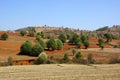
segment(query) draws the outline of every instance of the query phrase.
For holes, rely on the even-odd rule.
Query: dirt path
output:
[[[69,64],[51,64],[47,65],[37,65],[21,66],[12,66],[4,67],[0,67],[0,80],[120,80],[120,64],[108,65],[95,65],[89,66],[85,65]]]

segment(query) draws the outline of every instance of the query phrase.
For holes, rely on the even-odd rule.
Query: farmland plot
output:
[[[46,64],[44,65],[30,65],[18,66],[14,66],[0,67],[0,80],[120,80],[120,64],[108,65],[109,64],[99,65],[86,65],[70,64]]]

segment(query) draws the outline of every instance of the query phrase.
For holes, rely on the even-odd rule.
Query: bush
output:
[[[72,49],[73,57],[76,52],[77,52],[76,49],[72,48],[74,49]]]
[[[76,44],[79,38],[80,38],[77,34],[73,34],[69,41],[69,43],[71,43]]]
[[[76,44],[77,47],[80,48],[81,48],[82,44],[81,40],[79,40]]]
[[[66,42],[66,38],[64,34],[60,34],[58,38],[64,43]]]
[[[56,40],[57,44],[57,49],[62,49],[63,45],[62,41],[59,39]]]
[[[35,64],[45,64],[46,63],[48,59],[48,55],[44,52],[40,53],[40,54],[35,62]]]
[[[64,56],[63,60],[67,61],[69,58],[68,59],[68,54],[64,54]]]
[[[33,37],[35,32],[31,30],[30,29],[29,34],[32,38]]]
[[[101,38],[98,40],[99,44],[99,45],[101,48],[102,50],[104,47],[104,43],[105,45],[103,38]]]
[[[20,48],[20,53],[18,54],[23,55],[30,55],[30,54],[32,51],[32,43],[29,41],[27,41],[23,43]]]
[[[39,35],[38,36],[37,34],[36,39],[38,42],[41,38],[41,36]]]
[[[88,39],[86,35],[82,35],[81,37],[82,43],[83,43],[88,40]]]
[[[32,49],[31,56],[37,56],[42,52],[44,51],[43,47],[39,44],[35,44],[37,45],[34,45]]]
[[[85,49],[87,49],[88,48],[90,44],[88,40],[87,39],[84,43]]]
[[[50,38],[52,39],[48,40],[47,45],[47,47],[50,51],[50,49],[55,50],[57,48],[57,44],[55,40],[55,39]]]
[[[88,64],[94,64],[95,62],[94,58],[93,60],[93,55],[92,54],[88,54],[87,57]]]
[[[45,50],[46,45],[44,41],[41,39],[39,39],[38,42]]]
[[[8,57],[8,62],[6,63],[10,66],[14,65],[13,64],[13,58],[12,57]]]
[[[8,39],[8,34],[4,33],[1,35],[1,39],[4,40]]]
[[[21,36],[23,36],[27,34],[26,30],[21,30],[20,32]]]
[[[76,59],[80,59],[82,56],[81,52],[77,52],[76,57],[75,55]]]

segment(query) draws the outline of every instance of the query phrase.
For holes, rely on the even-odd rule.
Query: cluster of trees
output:
[[[35,35],[34,34],[36,33],[36,31],[34,27],[29,30],[28,31],[28,32],[25,30],[21,30],[20,32],[21,36],[23,36],[27,34],[28,33],[29,33],[29,37],[30,35],[31,37]]]
[[[78,48],[81,48],[82,45],[86,46],[85,47],[86,50],[88,48],[90,44],[88,40],[88,36],[87,35],[83,35],[79,36],[78,34],[74,33],[71,38],[70,37],[69,43],[75,44]]]
[[[1,40],[7,40],[9,36],[8,35],[7,33],[3,33],[0,37]]]

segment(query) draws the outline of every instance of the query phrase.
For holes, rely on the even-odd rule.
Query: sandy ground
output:
[[[37,65],[21,66],[14,66],[0,67],[0,80],[120,80],[120,64],[108,65],[88,65],[90,66],[86,65],[69,64],[46,64],[44,65]]]

